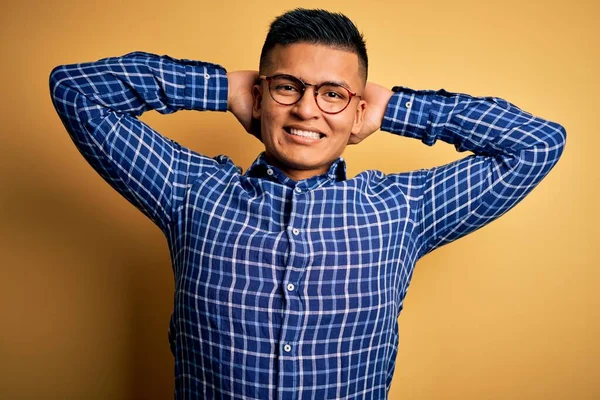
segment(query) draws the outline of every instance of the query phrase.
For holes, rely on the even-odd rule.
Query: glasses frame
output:
[[[313,96],[317,107],[324,113],[333,115],[340,113],[346,109],[354,97],[362,97],[345,86],[340,84],[328,81],[318,84],[312,84],[304,82],[303,80],[292,75],[286,74],[276,74],[271,76],[261,75],[259,77],[259,81],[266,80],[268,85],[268,90],[271,98],[280,105],[293,105],[299,102],[303,97],[308,86],[314,86]],[[347,104],[340,110],[335,112],[326,111],[321,108],[317,100],[318,92],[319,88],[324,85],[329,85],[327,84],[341,87],[347,91],[349,96]],[[271,91],[271,82],[274,78],[284,77],[299,81],[302,85],[302,90],[299,98],[295,102],[288,104],[277,101],[274,97]]]

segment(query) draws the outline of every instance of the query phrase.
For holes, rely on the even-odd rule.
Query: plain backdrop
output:
[[[295,6],[322,7],[347,14],[365,35],[370,59],[369,79],[391,88],[395,85],[500,97],[531,113],[564,125],[568,140],[561,160],[542,183],[506,215],[468,236],[434,251],[418,262],[400,320],[400,346],[390,399],[600,399],[599,284],[598,140],[600,7],[597,1],[482,2],[478,1],[262,1],[90,1],[3,1],[1,8],[0,110],[2,119],[0,156],[0,399],[167,399],[173,397],[173,359],[166,339],[175,288],[166,240],[156,226],[103,181],[77,151],[51,104],[48,86],[49,73],[56,65],[97,60],[138,50],[218,63],[230,70],[255,68],[270,21]],[[184,111],[169,115],[149,111],[140,118],[167,137],[206,155],[227,154],[246,169],[262,149],[261,143],[243,131],[231,114]],[[351,177],[368,168],[390,173],[440,165],[469,155],[440,140],[432,148],[414,140],[379,131],[345,152]]]

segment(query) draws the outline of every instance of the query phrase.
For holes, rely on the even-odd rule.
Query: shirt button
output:
[[[284,351],[286,352],[290,352],[291,350],[291,346],[289,344],[285,344],[284,347]]]
[[[205,79],[210,79],[210,75],[207,73],[204,74]]]
[[[296,193],[302,193],[302,189],[300,187],[296,187],[295,190]]]
[[[292,231],[294,235],[298,235],[299,233],[299,229],[295,228],[292,230]]]
[[[411,100],[410,102],[409,100],[408,103],[407,101],[405,105],[406,107],[407,108],[411,108],[412,104]]]
[[[275,173],[274,172],[270,167],[269,169],[266,170],[268,171],[266,171],[269,176],[271,176]]]
[[[295,288],[294,284],[290,283],[288,283],[287,286],[288,291],[293,291]]]

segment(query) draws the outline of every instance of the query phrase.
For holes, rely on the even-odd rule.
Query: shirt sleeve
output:
[[[220,65],[141,52],[133,52],[123,56],[106,58],[97,61],[59,66],[53,69],[49,79],[51,99],[60,118],[79,152],[101,177],[164,231],[169,226],[176,201],[183,197],[183,191],[190,182],[217,165],[217,161],[194,152],[163,136],[136,118],[149,109],[163,114],[168,114],[181,110],[202,110],[227,111],[228,85],[226,71]]]
[[[555,165],[563,152],[566,140],[566,130],[560,124],[537,117],[498,97],[474,97],[467,94],[449,92],[445,90],[418,90],[397,86],[388,104],[381,127],[382,130],[421,140],[426,145],[433,146],[438,139],[455,146],[458,152],[470,151],[475,153],[442,166],[392,175],[413,205],[418,233],[418,258],[437,248],[460,238],[484,226],[507,212],[533,190]]]

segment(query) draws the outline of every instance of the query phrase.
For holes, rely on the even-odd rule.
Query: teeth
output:
[[[291,128],[290,131],[291,134],[299,136],[317,139],[320,139],[320,134],[316,132],[307,131]]]

